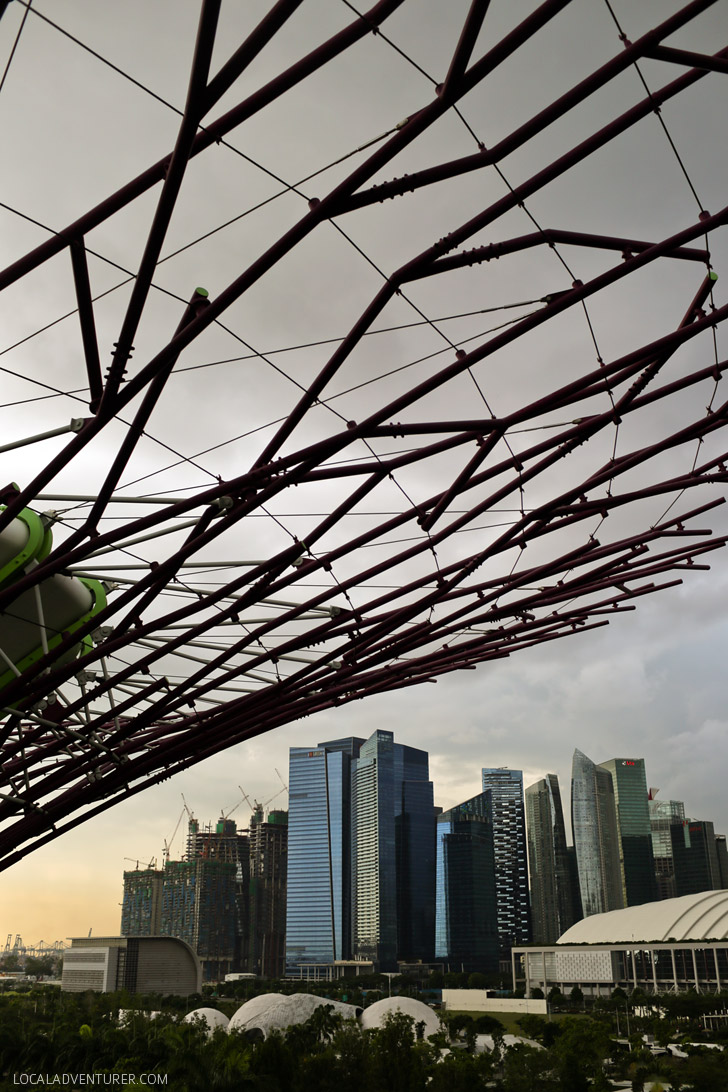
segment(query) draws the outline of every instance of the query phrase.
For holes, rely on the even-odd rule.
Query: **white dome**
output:
[[[284,1030],[292,1025],[305,1022],[317,1008],[328,1005],[345,1018],[356,1018],[362,1010],[354,1006],[308,994],[283,995],[274,993],[256,997],[247,1002],[239,1008],[230,1020],[229,1030],[244,1030],[258,1029],[266,1037],[274,1029]]]
[[[504,1033],[502,1037],[504,1048],[509,1048],[518,1045],[523,1045],[541,1050],[545,1049],[542,1044],[530,1039],[508,1033]],[[494,1050],[495,1040],[491,1034],[476,1034],[476,1053],[491,1052]]]
[[[263,1013],[272,1005],[286,997],[278,992],[259,995],[250,999],[238,1008],[230,1020],[230,1031],[234,1028],[244,1028],[254,1019]]]
[[[557,944],[584,944],[644,942],[718,940],[728,939],[728,890],[711,890],[590,916],[575,924],[559,938]]]
[[[382,999],[364,1010],[361,1017],[361,1024],[364,1029],[382,1027],[389,1013],[396,1012],[401,1012],[408,1016],[412,1017],[415,1023],[424,1022],[425,1026],[424,1034],[426,1038],[442,1030],[442,1026],[438,1016],[429,1006],[418,1000],[405,996],[397,996]]]
[[[202,1007],[192,1011],[185,1016],[183,1022],[190,1023],[198,1021],[206,1025],[208,1034],[212,1034],[212,1032],[218,1028],[228,1028],[229,1020],[225,1014],[218,1010],[206,1007]]]

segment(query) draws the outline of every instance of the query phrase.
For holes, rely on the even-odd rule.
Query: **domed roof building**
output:
[[[183,1022],[188,1023],[200,1022],[206,1026],[207,1034],[210,1035],[218,1028],[223,1028],[227,1030],[229,1019],[225,1014],[218,1010],[207,1007],[201,1007],[191,1011],[185,1016]]]
[[[717,889],[639,905],[590,916],[575,924],[560,937],[556,945],[512,949],[514,990],[518,979],[525,980],[527,995],[537,986],[547,992],[554,985],[562,989],[575,985],[596,996],[618,985],[629,990],[639,987],[653,993],[694,989],[700,992],[720,991],[728,986],[728,890]]]
[[[728,938],[728,890],[710,890],[679,897],[625,908],[587,917],[574,925],[559,937],[558,944],[622,943],[628,941],[669,942],[709,940],[722,940]]]
[[[331,1006],[335,1013],[347,1018],[357,1018],[362,1010],[358,1007],[308,994],[299,994],[285,995],[273,993],[258,996],[247,1001],[238,1009],[230,1020],[228,1031],[258,1032],[265,1039],[272,1030],[284,1030],[293,1025],[303,1023],[320,1007]]]
[[[426,1038],[442,1030],[442,1026],[438,1016],[429,1006],[418,1000],[405,996],[384,998],[365,1009],[361,1016],[361,1024],[363,1029],[381,1028],[391,1013],[401,1012],[413,1019],[415,1024],[424,1023],[424,1037]]]

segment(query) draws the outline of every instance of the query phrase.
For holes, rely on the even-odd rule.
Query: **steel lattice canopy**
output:
[[[417,683],[603,625],[647,593],[674,585],[726,540],[701,517],[722,503],[727,479],[720,328],[728,309],[719,279],[728,211],[717,149],[726,145],[717,89],[728,73],[728,48],[716,49],[714,3],[597,5],[381,0],[360,13],[352,5],[280,0],[271,7],[169,0],[90,15],[83,4],[7,6],[0,24],[8,66],[0,108],[21,104],[6,122],[7,187],[1,216],[12,261],[0,274],[5,310],[0,575],[3,788],[0,797],[0,855],[5,865],[119,800],[238,742],[331,706]],[[179,72],[191,52],[186,98]]]

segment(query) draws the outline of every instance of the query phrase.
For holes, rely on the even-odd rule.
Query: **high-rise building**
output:
[[[249,833],[250,851],[250,871],[249,908],[250,936],[248,969],[264,978],[279,978],[285,975],[286,884],[287,870],[288,814],[285,810],[271,811],[264,822],[263,805],[257,805],[250,821]]]
[[[607,770],[598,766],[577,748],[574,753],[572,767],[572,827],[577,864],[582,907],[584,917],[624,907],[616,809],[612,776]]]
[[[612,777],[617,818],[622,893],[625,907],[655,901],[658,896],[655,872],[644,758],[614,758],[600,764]]]
[[[353,930],[354,956],[372,961],[379,969],[396,969],[396,959],[428,961],[434,952],[435,834],[435,816],[432,784],[429,780],[428,755],[424,751],[395,743],[392,732],[377,731],[363,744],[352,766],[352,868],[354,881]]]
[[[681,828],[676,826],[672,828],[676,891],[678,896],[697,893],[703,891],[721,888],[720,868],[713,823],[709,821],[689,819],[685,821]]]
[[[482,790],[492,792],[492,806],[498,926],[501,959],[510,958],[510,948],[530,942],[531,933],[522,771],[503,768],[483,768],[482,773]]]
[[[124,889],[122,907],[121,927],[120,931],[122,936],[160,936],[162,901],[162,892],[164,871],[151,868],[145,869],[124,872]]]
[[[555,774],[548,775],[525,790],[525,803],[531,898],[532,932],[534,942],[553,945],[562,933],[574,923],[572,889],[562,805],[558,780]]]
[[[453,969],[486,972],[498,969],[499,955],[491,794],[486,791],[437,816],[436,911],[436,933],[435,958],[451,965]]]
[[[160,935],[174,937],[186,941],[201,961],[204,981],[221,981],[233,968],[236,957],[236,869],[234,863],[200,856],[190,861],[169,861],[165,864]]]
[[[725,835],[716,835],[715,839],[719,873],[719,887],[722,889],[728,888],[728,849]]]
[[[675,874],[675,862],[673,850],[673,827],[679,827],[681,835],[685,816],[684,805],[681,801],[657,799],[658,788],[650,788],[648,801],[657,891],[657,898],[661,900],[676,897],[677,893]]]
[[[351,958],[352,898],[351,836],[351,765],[364,741],[356,737],[322,743],[315,747],[292,748],[290,752],[286,932],[286,966],[293,971],[303,964],[321,964]]]
[[[239,830],[236,822],[222,815],[215,823],[202,826],[195,818],[190,818],[188,825],[187,852],[187,861],[202,859],[233,865],[235,870],[235,887],[233,927],[235,935],[234,952],[231,970],[246,970],[250,962],[249,892],[250,882],[250,847],[247,833]]]

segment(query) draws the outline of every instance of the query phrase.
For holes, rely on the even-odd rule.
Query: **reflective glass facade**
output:
[[[675,897],[677,893],[675,878],[675,867],[672,836],[672,826],[681,827],[685,819],[684,803],[680,801],[656,799],[657,789],[650,789],[649,809],[656,882],[658,893],[657,897],[661,900]]]
[[[616,809],[612,777],[607,770],[596,765],[578,749],[574,753],[572,767],[572,825],[583,913],[584,917],[624,907]]]
[[[362,746],[352,769],[352,852],[354,883],[353,929],[355,956],[372,960],[379,969],[396,968],[396,959],[430,959],[434,946],[435,826],[432,784],[429,780],[427,752],[395,743],[391,732],[377,731]]]
[[[445,961],[453,970],[478,971],[497,970],[499,953],[491,795],[487,791],[437,816],[436,915],[436,959]]]
[[[349,958],[351,954],[351,773],[352,758],[358,753],[362,740],[352,738],[320,744],[315,748],[292,748],[290,752],[286,937],[286,964],[292,968],[302,963],[322,963]]]
[[[501,958],[509,957],[511,946],[529,943],[531,935],[526,842],[522,771],[503,768],[483,768],[482,773],[482,789],[492,793],[492,807],[498,924]]]
[[[686,820],[681,827],[675,825],[672,829],[676,890],[678,896],[697,893],[721,887],[720,869],[713,823],[708,821]]]
[[[654,901],[658,898],[644,759],[624,758],[614,758],[599,765],[610,773],[613,782],[619,840],[621,880],[624,906],[632,906]]]
[[[525,790],[525,800],[528,850],[531,889],[531,905],[533,940],[538,943],[553,944],[574,922],[570,871],[566,842],[565,827],[558,779],[555,774],[550,774]]]

